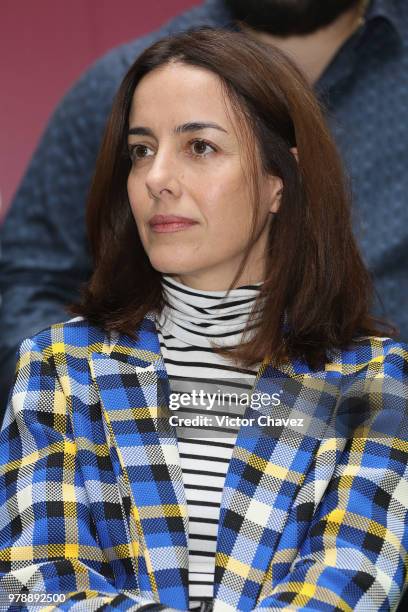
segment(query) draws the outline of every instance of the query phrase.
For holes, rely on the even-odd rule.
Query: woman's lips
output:
[[[151,230],[157,233],[163,233],[176,232],[181,231],[187,229],[196,224],[196,222],[171,222],[167,223],[150,224]]]

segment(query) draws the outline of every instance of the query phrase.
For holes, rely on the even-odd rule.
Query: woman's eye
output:
[[[150,149],[146,145],[138,144],[137,145],[133,145],[129,147],[129,154],[132,161],[135,161],[148,157]]]
[[[192,147],[193,154],[200,157],[206,156],[207,154],[215,151],[215,148],[211,145],[205,141],[201,140],[196,140],[191,143]]]

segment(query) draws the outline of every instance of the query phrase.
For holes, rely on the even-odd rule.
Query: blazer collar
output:
[[[144,320],[136,341],[125,335],[110,336],[111,352],[94,352],[90,358],[90,368],[100,396],[103,414],[133,498],[132,514],[136,522],[144,557],[146,571],[139,567],[139,579],[141,591],[172,607],[188,609],[188,513],[175,428],[169,424],[168,398],[170,386],[159,343],[153,315],[149,313]],[[279,412],[269,407],[256,410],[249,406],[243,417],[258,417],[261,412],[287,419],[302,414],[309,426],[307,431],[285,427],[271,428],[260,426],[250,429],[241,425],[228,469],[222,496],[217,544],[214,592],[214,611],[231,609],[231,582],[252,580],[254,586],[245,596],[244,610],[255,607],[261,588],[303,482],[328,427],[336,396],[335,371],[312,376],[305,363],[292,363],[278,369],[265,360],[256,376],[253,391],[261,393],[279,393],[281,398]],[[332,385],[332,394],[328,393],[322,403],[323,386],[328,382]],[[256,533],[255,540],[247,534]]]

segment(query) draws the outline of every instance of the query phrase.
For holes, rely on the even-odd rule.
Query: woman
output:
[[[408,535],[405,523],[408,499],[406,423],[407,349],[382,335],[381,326],[369,315],[370,283],[350,230],[348,196],[338,156],[311,90],[292,63],[275,49],[265,47],[238,33],[203,29],[164,39],[146,50],[130,69],[115,100],[98,161],[88,206],[88,229],[95,260],[94,274],[72,312],[81,316],[52,327],[23,342],[1,441],[6,464],[2,473],[2,587],[10,593],[54,593],[67,599],[62,609],[109,609],[320,610],[387,610],[396,606],[402,592]],[[224,391],[236,390],[225,403]],[[233,415],[235,426],[222,420]],[[211,383],[219,390],[210,396]]]

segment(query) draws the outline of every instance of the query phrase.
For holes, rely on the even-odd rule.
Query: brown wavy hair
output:
[[[253,310],[262,313],[258,327],[237,347],[215,350],[248,367],[268,357],[275,363],[297,358],[305,360],[312,368],[321,367],[328,359],[330,349],[346,347],[357,336],[395,334],[393,327],[371,316],[372,282],[363,262],[352,233],[349,190],[339,155],[312,89],[292,61],[276,48],[259,43],[242,33],[205,27],[167,37],[150,46],[139,56],[126,75],[115,98],[97,161],[87,207],[88,237],[94,261],[94,272],[89,282],[83,287],[80,300],[69,310],[108,330],[116,330],[136,337],[138,327],[147,311],[160,312],[163,306],[161,274],[153,268],[143,248],[128,200],[127,179],[132,165],[127,151],[128,119],[135,87],[146,74],[173,61],[209,70],[220,78],[224,94],[232,105],[235,123],[246,153],[246,172],[253,200],[253,231],[257,220],[257,168],[282,178],[283,190],[280,208],[271,225],[268,241],[266,275]],[[255,239],[252,231],[242,264],[228,291],[236,285]],[[290,150],[297,146],[298,163]]]

